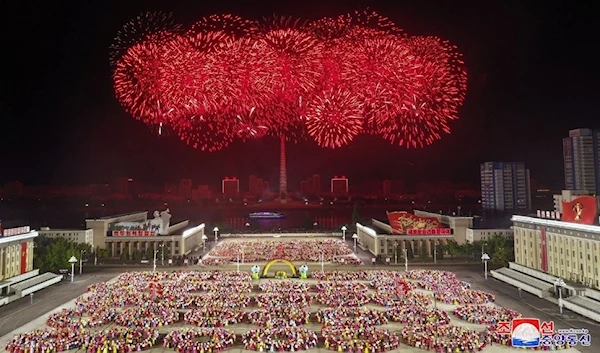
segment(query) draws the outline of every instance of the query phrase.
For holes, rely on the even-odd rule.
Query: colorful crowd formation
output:
[[[264,352],[295,352],[321,346],[336,352],[379,353],[399,348],[404,344],[440,353],[476,352],[491,344],[510,345],[510,340],[495,333],[495,325],[499,322],[521,316],[518,312],[497,307],[491,294],[473,290],[450,272],[430,270],[411,270],[404,274],[390,271],[369,271],[345,272],[338,271],[310,273],[316,284],[296,279],[262,281],[256,287],[248,273],[230,271],[132,272],[122,274],[112,281],[90,286],[87,294],[78,299],[74,309],[67,309],[51,314],[47,320],[48,328],[17,335],[6,346],[7,351],[13,353],[52,353],[78,348],[91,353],[121,353],[144,350],[159,345],[184,353],[217,353],[239,344],[248,350]],[[482,325],[480,330],[466,328],[453,322],[447,312],[437,307],[438,302],[458,305],[452,313],[456,319]],[[239,341],[230,326],[241,323],[253,324],[259,327],[242,334]],[[404,326],[397,333],[377,326],[396,321]],[[321,332],[307,329],[304,325],[310,322],[320,323]],[[308,310],[313,301],[324,307],[314,313]],[[189,328],[169,328],[177,321],[194,327]],[[366,307],[374,303],[381,305],[381,311]]]
[[[219,242],[216,246],[202,262],[206,265],[219,265],[241,261],[248,263],[273,260],[271,259],[283,258],[295,262],[320,262],[322,257],[324,262],[330,262],[350,264],[360,264],[361,260],[352,255],[352,251],[344,241],[337,239],[316,239],[281,241],[280,240],[231,240]]]

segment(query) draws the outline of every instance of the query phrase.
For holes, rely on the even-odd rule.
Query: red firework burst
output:
[[[253,21],[245,20],[238,16],[228,14],[223,15],[212,15],[204,18],[193,25],[187,33],[188,38],[195,48],[203,52],[209,52],[216,48],[220,48],[227,42],[241,38],[251,36],[256,34],[258,30],[256,23]]]
[[[118,31],[113,43],[110,47],[110,63],[113,67],[118,61],[131,47],[148,39],[154,37],[173,34],[180,32],[182,27],[180,24],[176,23],[172,13],[155,12],[144,12],[124,25],[121,30]]]
[[[340,147],[349,143],[361,132],[363,124],[362,110],[360,101],[349,91],[340,90],[334,91],[324,92],[313,100],[310,104],[306,117],[307,132],[316,142],[320,147],[335,148]]]
[[[213,151],[225,147],[235,138],[247,139],[273,135],[295,142],[309,135],[322,147],[335,148],[348,144],[358,133],[378,134],[396,145],[408,147],[421,147],[432,143],[450,130],[449,122],[456,118],[465,97],[467,78],[462,59],[455,47],[436,37],[408,37],[390,20],[374,12],[364,11],[309,23],[288,17],[273,17],[257,23],[231,15],[213,15],[200,20],[183,35],[175,34],[179,29],[170,16],[148,13],[125,26],[113,48],[116,61],[113,79],[116,95],[124,108],[137,119],[156,126],[171,126],[186,143],[205,151]],[[151,31],[147,23],[156,23]]]
[[[169,104],[164,104],[163,95],[160,84],[161,80],[161,68],[165,63],[162,56],[161,47],[161,42],[156,40],[148,40],[144,42],[136,44],[129,48],[125,54],[117,61],[113,75],[114,87],[117,98],[127,111],[137,119],[150,124],[158,124],[164,121],[165,116],[169,109]]]
[[[443,133],[450,133],[449,121],[453,120],[458,118],[458,110],[464,100],[467,76],[460,54],[456,52],[456,48],[437,38],[429,37],[420,37],[411,39],[411,51],[417,70],[418,76],[412,76],[414,85],[407,95],[401,110],[393,119],[389,119],[379,125],[379,131],[383,137],[400,146],[413,147],[421,147],[431,144],[436,140],[440,139]]]
[[[183,119],[175,126],[175,130],[180,139],[190,146],[201,151],[212,152],[220,150],[226,147],[233,141],[235,137],[232,132],[231,126],[226,120],[216,116],[196,116]]]

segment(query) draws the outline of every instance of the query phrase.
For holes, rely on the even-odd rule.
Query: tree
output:
[[[87,252],[91,250],[90,244],[78,244],[64,238],[49,238],[41,236],[34,240],[34,266],[40,269],[41,272],[56,271],[65,268],[70,268],[69,260],[72,255],[78,258],[81,256],[81,251],[84,250]]]
[[[154,249],[150,247],[147,247],[146,249],[145,258],[150,261],[152,261],[154,258]]]
[[[466,243],[461,246],[461,254],[467,258],[471,258],[473,257],[474,249],[473,244],[469,243]]]
[[[359,211],[358,202],[354,202],[353,206],[352,219],[352,223],[349,228],[353,230],[355,229],[356,225],[356,223],[360,223],[364,225],[366,223],[361,217],[359,213]]]
[[[424,262],[428,256],[428,253],[427,248],[424,242],[422,241],[419,242],[420,253],[420,257]]]
[[[507,248],[503,247],[498,247],[494,252],[492,257],[491,259],[492,263],[502,266],[508,266],[509,260],[510,262],[510,254]]]
[[[449,240],[446,246],[446,249],[449,255],[452,260],[454,259],[454,257],[458,255],[460,251],[460,249],[456,241],[454,240]]]
[[[436,259],[439,260],[443,259],[444,258],[444,254],[447,250],[446,249],[446,245],[444,244],[438,243],[434,250],[435,250]]]
[[[131,256],[133,261],[138,262],[142,259],[142,252],[140,250],[136,249],[134,249]]]
[[[412,247],[412,245],[410,241],[406,241],[406,249],[407,257],[409,260],[413,260],[414,258],[414,253]]]

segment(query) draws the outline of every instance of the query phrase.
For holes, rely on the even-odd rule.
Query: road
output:
[[[30,322],[45,314],[59,306],[75,298],[84,293],[87,287],[91,284],[108,280],[118,274],[112,270],[110,271],[90,273],[75,277],[75,282],[64,281],[35,293],[33,297],[33,303],[31,303],[31,299],[27,297],[21,299],[0,307],[0,337],[5,335],[25,324]]]
[[[596,322],[567,309],[563,309],[563,315],[561,316],[557,305],[545,299],[540,298],[524,291],[519,292],[517,288],[505,283],[492,278],[491,276],[486,280],[481,270],[476,271],[447,269],[456,273],[458,278],[464,281],[471,283],[473,289],[481,290],[492,293],[496,296],[496,303],[501,306],[513,309],[523,314],[524,317],[533,317],[538,318],[543,321],[553,320],[555,324],[555,329],[582,328],[588,329],[592,337],[592,345],[588,347],[576,346],[575,348],[583,353],[598,353],[600,345],[600,323]]]

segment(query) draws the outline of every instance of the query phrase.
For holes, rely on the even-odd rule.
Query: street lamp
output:
[[[486,253],[485,253],[481,256],[481,260],[484,262],[485,274],[485,278],[487,281],[488,275],[488,268],[487,264],[490,259],[489,255]]]
[[[562,316],[563,312],[562,293],[562,288],[567,285],[566,284],[563,279],[557,278],[555,281],[554,285],[557,287],[558,287],[559,299],[558,303],[559,307],[559,311]]]
[[[203,255],[205,252],[206,242],[208,239],[208,238],[204,233],[202,236],[203,250]]]
[[[86,250],[81,250],[80,253],[80,262],[79,262],[80,276],[82,273],[83,258],[83,254],[87,253],[86,252]]]
[[[437,264],[437,247],[439,244],[438,240],[437,242],[436,240],[434,243],[434,264]]]
[[[323,273],[324,271],[324,255],[322,251],[320,254],[321,270]]]
[[[161,249],[161,266],[164,266],[164,244],[160,244],[159,246]]]
[[[397,254],[398,241],[394,241],[394,252],[395,264],[397,264],[397,258],[398,252]]]
[[[356,253],[357,249],[357,242],[358,236],[355,232],[352,237],[352,238],[354,241],[354,253]]]
[[[218,240],[218,236],[219,228],[215,226],[213,230],[215,238],[215,244]]]
[[[409,271],[408,270],[408,265],[407,250],[406,248],[402,248],[405,262],[405,272]]]
[[[72,256],[68,261],[71,265],[72,269],[71,274],[71,282],[74,282],[74,269],[75,263],[79,262],[75,256]]]
[[[160,250],[156,250],[154,251],[153,262],[153,272],[156,272],[156,268],[157,254],[159,251]]]
[[[346,234],[347,228],[345,225],[341,227],[341,229],[343,233],[342,240],[345,241],[346,239]]]
[[[482,263],[483,261],[483,256],[485,253],[485,246],[487,246],[487,243],[482,243],[481,249],[482,259]]]

